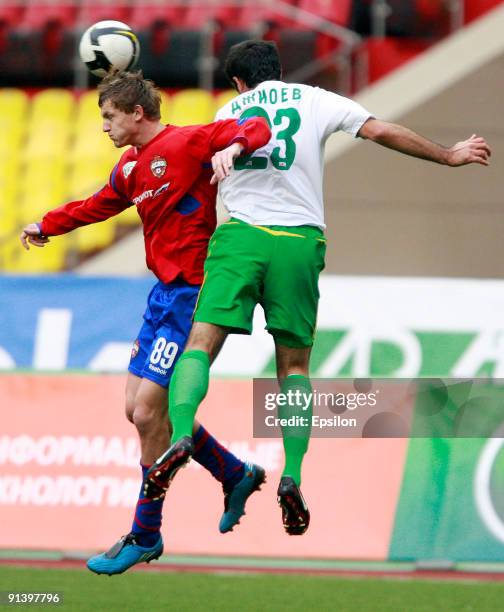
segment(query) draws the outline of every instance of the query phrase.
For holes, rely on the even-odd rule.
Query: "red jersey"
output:
[[[181,127],[169,126],[141,148],[132,147],[125,152],[113,170],[108,184],[88,199],[68,203],[47,213],[40,226],[42,233],[49,236],[64,234],[78,227],[104,220],[117,214],[132,205],[136,205],[143,224],[147,265],[162,282],[168,283],[178,278],[192,284],[201,284],[209,239],[216,226],[215,203],[217,188],[209,182],[212,175],[210,160],[213,154],[237,141],[245,146],[244,154],[250,153],[266,144],[272,134],[263,118],[251,118],[245,121],[231,119],[204,125]]]

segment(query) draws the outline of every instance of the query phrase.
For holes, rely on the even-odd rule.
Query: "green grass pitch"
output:
[[[62,592],[64,602],[59,605],[6,606],[5,609],[47,608],[76,611],[162,611],[173,610],[179,612],[213,611],[226,612],[320,611],[427,612],[472,611],[483,612],[503,609],[504,583],[451,582],[397,579],[343,578],[295,575],[213,574],[133,571],[116,577],[96,576],[85,570],[63,569],[37,569],[0,566],[0,591],[31,592]]]

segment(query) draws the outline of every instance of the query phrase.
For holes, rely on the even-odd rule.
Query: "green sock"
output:
[[[285,456],[285,465],[282,476],[291,476],[299,487],[301,483],[301,469],[304,456],[307,450],[311,433],[312,407],[311,395],[312,389],[310,381],[307,377],[300,375],[291,375],[282,381],[281,390],[284,394],[291,392],[291,401],[284,406],[279,406],[279,414],[280,418],[296,416],[304,419],[305,423],[297,419],[296,423],[282,428],[283,441]]]
[[[207,393],[209,381],[209,356],[205,351],[192,350],[184,353],[180,358],[175,368],[169,389],[169,415],[173,427],[172,444],[176,442],[185,436],[192,436],[193,424],[197,410]]]

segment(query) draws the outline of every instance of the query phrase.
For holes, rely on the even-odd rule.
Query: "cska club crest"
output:
[[[165,174],[167,163],[165,159],[159,156],[155,156],[151,162],[150,167],[151,171],[156,178],[161,178]]]
[[[139,351],[140,347],[140,344],[138,339],[136,339],[133,345],[131,352],[131,359],[134,359],[137,355]]]

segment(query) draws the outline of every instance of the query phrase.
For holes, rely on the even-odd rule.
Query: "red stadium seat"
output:
[[[316,41],[316,33],[310,30],[292,29],[285,28],[279,30],[277,42],[282,59],[282,67],[285,75],[292,73],[299,69],[312,59],[314,58]]]
[[[442,16],[445,12],[445,2],[442,0],[416,0],[415,4],[418,16],[422,18],[427,21],[434,21]]]
[[[21,21],[24,10],[24,6],[18,5],[8,4],[0,6],[0,54],[4,53],[8,45],[8,33],[10,28],[11,28]]]
[[[344,27],[348,27],[351,19],[352,0],[300,0],[299,8],[311,14],[333,23]],[[318,32],[315,44],[315,56],[318,58],[323,58],[336,51],[341,46],[341,41],[330,35],[320,32]],[[302,24],[298,26],[302,29],[313,30],[312,26]]]
[[[165,87],[195,87],[198,81],[199,69],[199,60],[201,48],[201,32],[197,30],[170,29],[158,21],[151,30],[137,31],[142,51],[140,57],[138,66],[142,69],[145,76],[152,79],[159,85]]]
[[[464,10],[466,15],[464,15],[466,23],[468,23],[477,18],[483,15],[487,12],[493,9],[502,4],[502,0],[466,0]]]
[[[66,3],[52,2],[32,2],[27,6],[22,23],[20,25],[26,28],[36,30],[43,28],[49,23],[58,24],[63,27],[68,28],[74,25],[78,9],[76,5],[70,2]]]
[[[232,28],[237,26],[240,18],[240,11],[238,5],[214,4],[209,4],[191,3],[188,8],[184,18],[184,27],[188,29],[198,29],[202,27],[211,20],[218,21],[224,28]]]
[[[114,0],[84,0],[81,5],[81,11],[79,15],[79,22],[87,26],[99,21],[110,20],[114,20],[123,22],[129,25],[129,21],[131,10],[127,4],[121,3]]]
[[[315,56],[320,59],[325,57],[332,53],[336,52],[342,45],[342,41],[326,34],[320,33],[317,37],[315,45]]]
[[[21,21],[24,11],[24,7],[19,4],[2,4],[0,7],[0,25],[10,27],[14,26]]]
[[[426,50],[430,44],[429,40],[421,39],[414,39],[392,38],[369,38],[365,44],[368,52],[369,74],[369,81],[373,82],[381,78]]]
[[[415,36],[429,35],[432,36],[434,35],[441,36],[449,33],[449,15],[448,8],[444,0],[415,0],[416,19]]]
[[[347,28],[350,20],[352,5],[352,0],[300,0],[299,4],[299,8],[316,15],[322,18]]]
[[[27,85],[38,86],[43,83],[49,83],[68,86],[72,81],[73,69],[72,65],[75,45],[74,27],[78,11],[76,3],[71,0],[64,0],[60,2],[56,0],[28,0],[22,20],[10,30],[9,48],[4,51],[13,55],[18,67],[14,82],[20,85]]]
[[[165,23],[173,27],[181,27],[184,20],[185,8],[184,4],[173,4],[162,1],[145,4],[136,3],[131,13],[129,25],[136,30],[146,30],[151,28],[155,22]]]
[[[268,8],[263,5],[258,5],[254,7],[248,4],[243,7],[243,8],[239,16],[239,27],[243,29],[250,30],[254,28],[258,23],[265,22],[273,18],[273,13]]]
[[[187,10],[184,16],[184,21],[182,25],[185,29],[193,30],[201,28],[211,21],[216,20],[216,8],[210,5],[190,5]]]
[[[271,0],[263,0],[257,4],[249,3],[245,4],[241,12],[238,25],[241,29],[252,30],[259,24],[266,23],[278,27],[296,27],[296,21],[291,19],[275,9],[275,3]],[[292,0],[289,4],[295,4]]]

